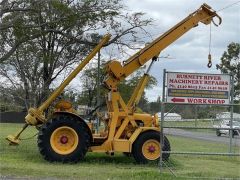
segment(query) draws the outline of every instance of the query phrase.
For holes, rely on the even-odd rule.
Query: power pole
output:
[[[100,105],[100,58],[101,56],[100,51],[99,49],[98,56],[98,61],[97,76],[97,107],[101,106]],[[99,131],[99,121],[100,123],[99,117],[97,117],[97,134]],[[99,111],[97,108],[97,113]]]

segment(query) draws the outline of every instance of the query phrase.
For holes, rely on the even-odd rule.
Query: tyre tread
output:
[[[56,161],[66,163],[71,162],[75,163],[83,159],[90,145],[90,136],[85,126],[85,124],[76,118],[70,117],[72,116],[66,116],[62,115],[54,118],[48,121],[44,124],[41,127],[39,131],[37,144],[38,144],[39,151],[45,160],[52,162]],[[78,135],[81,133],[82,139],[85,141],[80,144],[84,146],[80,148],[80,145],[78,145],[76,150],[70,154],[68,155],[61,155],[57,153],[52,149],[49,141],[50,141],[51,134],[55,129],[64,125],[69,125],[70,123],[70,126],[75,126],[77,127],[73,129],[76,130]]]
[[[141,133],[134,143],[133,146],[132,154],[137,163],[144,164],[145,164],[151,161],[147,159],[143,156],[142,151],[142,146],[146,140],[153,139],[158,140],[160,143],[160,136],[159,132],[155,131],[149,131]],[[171,151],[170,143],[166,136],[164,136],[164,145],[162,149],[162,150],[167,151]],[[165,153],[162,155],[163,160],[166,161],[169,159],[170,153]]]

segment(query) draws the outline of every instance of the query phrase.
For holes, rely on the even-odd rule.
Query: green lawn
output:
[[[42,159],[42,158],[38,151],[36,141],[36,137],[28,140],[23,140],[19,146],[9,146],[5,140],[6,136],[15,132],[22,125],[16,124],[2,124],[0,126],[0,160],[1,176],[17,177],[25,177],[31,179],[34,177],[39,178],[83,179],[161,179],[186,179],[186,177],[193,177],[240,178],[239,170],[240,162],[240,157],[201,156],[172,155],[168,163],[167,164],[178,178],[171,174],[168,168],[164,167],[163,172],[160,174],[157,164],[140,165],[136,164],[133,158],[126,157],[119,153],[114,156],[109,156],[102,153],[88,153],[83,162],[75,164],[50,163]],[[197,152],[201,151],[210,152],[227,152],[229,146],[216,143],[177,137],[169,136],[169,138],[173,151],[193,151]],[[24,133],[22,138],[29,137],[35,134],[37,132],[32,126]],[[239,153],[239,147],[235,147],[234,151]]]
[[[171,126],[178,127],[197,127],[195,128],[200,127],[211,128],[214,126],[212,125],[217,125],[220,123],[217,121],[213,122],[213,121],[206,120],[202,120],[196,119],[198,120],[188,121],[164,121],[164,127],[168,126],[173,127]],[[186,129],[184,130],[190,131],[201,132],[212,133],[216,133],[216,130],[212,129]]]
[[[176,126],[191,127],[213,127],[213,123],[212,121],[200,120],[193,121],[195,120],[191,121],[164,121],[164,126]]]

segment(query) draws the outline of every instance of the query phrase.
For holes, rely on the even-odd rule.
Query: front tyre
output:
[[[142,163],[144,164],[149,162],[158,160],[160,158],[160,154],[161,150],[165,151],[169,151],[171,150],[169,141],[168,141],[167,137],[164,136],[164,145],[161,149],[160,146],[160,133],[156,131],[148,131],[139,135],[139,136],[133,145],[133,153],[132,151],[133,156],[137,163]],[[170,155],[169,153],[163,153],[163,160],[168,160],[168,159]]]
[[[58,116],[47,122],[40,128],[38,138],[38,144],[39,150],[45,159],[51,162],[53,161],[64,162],[77,162],[83,159],[90,145],[90,137],[87,130],[82,122],[70,116]]]

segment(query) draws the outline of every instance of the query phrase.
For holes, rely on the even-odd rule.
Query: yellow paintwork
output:
[[[158,116],[156,115],[153,116],[149,114],[141,114],[135,113],[136,104],[138,103],[140,99],[144,89],[149,79],[148,73],[144,75],[135,89],[130,99],[126,105],[123,100],[120,94],[119,94],[117,86],[119,82],[127,77],[147,62],[153,58],[156,58],[160,53],[160,52],[171,44],[188,31],[193,28],[197,26],[200,21],[204,24],[210,24],[211,20],[215,17],[219,17],[221,24],[221,19],[207,4],[203,4],[199,9],[191,14],[158,38],[135,54],[122,64],[119,61],[113,60],[107,63],[106,67],[107,77],[104,82],[109,91],[107,98],[108,117],[106,118],[108,122],[108,136],[106,140],[102,145],[92,147],[90,151],[104,151],[109,152],[123,150],[126,152],[131,152],[132,145],[142,131],[153,130],[158,131],[160,130],[158,120]],[[115,142],[120,140],[129,141],[130,146],[125,145],[127,144],[120,143],[116,146],[114,146]],[[149,159],[154,159],[158,157],[147,155]],[[130,149],[127,151],[127,147]]]
[[[10,135],[6,138],[10,143],[11,144],[18,144],[19,142],[19,138],[24,129],[26,129],[27,125],[32,125],[36,126],[45,122],[46,122],[46,119],[44,114],[43,111],[50,106],[51,103],[62,93],[64,89],[76,76],[89,62],[110,39],[111,35],[107,33],[99,43],[91,52],[77,67],[64,81],[48,98],[39,108],[30,108],[26,117],[25,118],[26,123],[24,126],[24,128],[15,135]]]
[[[159,118],[157,112],[154,116],[154,121],[153,122],[155,127],[159,127]]]
[[[145,158],[149,160],[155,160],[159,158],[160,157],[161,147],[160,149],[160,144],[157,140],[153,139],[149,139],[151,140],[148,140],[143,144],[142,149],[142,153]]]
[[[153,116],[149,114],[143,114],[135,113],[136,106],[140,99],[146,85],[149,79],[149,74],[144,75],[135,89],[129,101],[125,103],[120,94],[117,86],[119,82],[127,77],[149,61],[149,60],[154,59],[167,47],[191,29],[197,26],[199,22],[208,25],[214,17],[218,17],[221,24],[221,19],[212,8],[205,4],[203,4],[199,9],[191,14],[145,47],[131,57],[122,64],[118,61],[114,60],[108,62],[105,67],[107,76],[104,82],[109,91],[106,98],[107,110],[104,120],[106,127],[105,131],[100,134],[93,135],[93,141],[96,145],[89,147],[89,151],[98,152],[104,152],[111,153],[115,151],[124,152],[132,152],[132,145],[142,132],[151,130],[160,132],[157,115]],[[94,56],[106,42],[110,39],[110,35],[106,35],[98,45],[79,65],[49,98],[37,109],[30,109],[29,113],[26,117],[26,122],[31,125],[34,125],[45,122],[46,120],[42,112],[48,107],[70,82]],[[154,139],[145,142],[142,151],[145,157],[150,160],[153,160],[159,157],[160,152],[160,145]],[[55,140],[51,140],[56,150],[59,150],[62,154],[64,152]],[[159,149],[156,149],[156,154],[150,153],[148,149],[151,145],[159,148]],[[71,137],[75,138],[74,132]]]
[[[109,153],[113,152],[113,148],[112,145],[113,139],[112,141],[106,140],[102,145],[98,146],[91,146],[89,149],[89,151],[94,152],[109,152]]]
[[[114,138],[113,140],[109,140],[107,139],[102,145],[98,146],[91,146],[89,149],[89,151],[94,152],[115,152],[113,151],[120,152],[132,152],[132,146],[134,142],[142,132],[149,131],[149,130],[158,131],[159,133],[159,128],[155,127],[138,127],[138,128],[134,130],[134,131],[129,139],[120,139]],[[100,137],[94,137],[94,139],[98,138]],[[124,144],[124,147],[120,147],[123,146]],[[114,142],[117,141],[117,143]],[[115,143],[115,147],[114,145]],[[128,146],[125,146],[126,145]]]
[[[71,109],[72,109],[72,105],[71,102],[65,100],[61,100],[57,102],[54,107],[55,109],[55,111],[67,111]]]
[[[137,70],[143,65],[150,60],[155,57],[159,55],[159,53],[191,29],[197,26],[199,22],[208,25],[214,17],[218,17],[221,24],[221,19],[214,10],[213,11],[209,5],[203,4],[198,10],[192,13],[169,30],[149,44],[138,52],[125,61],[122,66],[118,61],[118,65],[116,65],[116,61],[112,61],[108,63],[108,77],[105,81],[106,86],[110,89],[116,89],[119,82],[124,79]],[[121,72],[121,74],[114,73],[116,72]],[[113,62],[114,66],[111,65]]]
[[[150,78],[151,77],[147,74],[144,74],[144,75],[140,80],[138,84],[134,90],[134,91],[127,105],[129,109],[133,110],[134,113],[136,106],[135,108],[136,104],[138,104],[142,96],[142,94],[144,91],[144,89],[148,82]]]
[[[62,93],[64,89],[79,73],[89,62],[97,53],[103,46],[105,44],[108,42],[111,36],[112,35],[108,34],[104,36],[104,37],[99,43],[92,51],[77,67],[64,81],[48,98],[41,106],[35,109],[30,107],[28,115],[25,117],[25,121],[29,124],[32,125],[36,125],[39,121],[43,123],[44,122],[46,121],[44,117],[43,112],[46,108],[48,108],[51,103]]]
[[[131,143],[132,145],[134,142],[141,133],[147,131],[151,130],[156,131],[158,131],[159,133],[160,129],[156,127],[141,127],[137,129],[136,129],[132,135],[129,139],[129,140]]]
[[[113,143],[113,148],[115,152],[132,152],[130,151],[131,147],[130,149],[131,145],[131,142],[128,140],[116,139],[118,140],[114,140]]]
[[[50,144],[53,150],[57,153],[62,155],[66,155],[71,153],[77,148],[79,141],[78,135],[77,134],[75,130],[70,127],[66,126],[62,126],[62,127],[57,128],[52,134],[50,138]],[[61,142],[61,138],[65,138],[65,142]]]
[[[19,138],[21,134],[28,126],[28,124],[26,124],[14,135],[9,135],[6,137],[6,141],[7,139],[9,141],[9,145],[19,145],[20,139]]]

